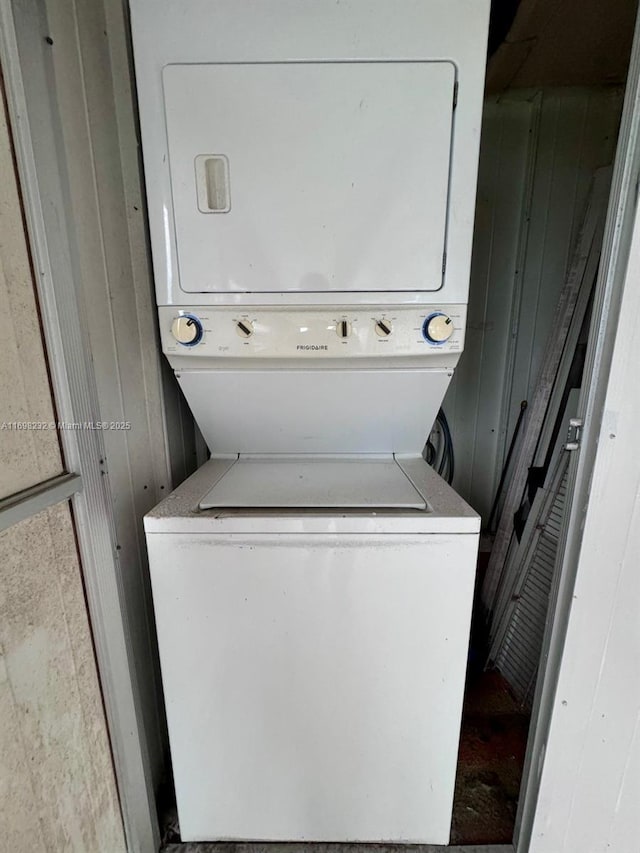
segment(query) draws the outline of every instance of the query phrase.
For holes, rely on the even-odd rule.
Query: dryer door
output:
[[[163,77],[180,285],[188,293],[391,291],[437,291],[442,285],[446,232],[455,71],[454,64],[446,62],[305,62],[166,66]]]

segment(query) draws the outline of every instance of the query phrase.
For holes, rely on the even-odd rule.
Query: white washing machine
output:
[[[183,840],[232,839],[448,843],[449,838],[480,518],[421,459],[384,456],[367,458],[253,457],[210,461],[145,518],[181,836]]]
[[[444,843],[448,842],[480,519],[423,461],[422,450],[464,345],[489,0],[152,0],[131,0],[132,26],[161,344],[211,451],[212,459],[145,518],[157,629],[182,840],[382,841]]]

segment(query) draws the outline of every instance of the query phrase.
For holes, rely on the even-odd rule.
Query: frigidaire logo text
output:
[[[312,350],[316,351],[321,350],[328,351],[328,345],[315,345],[309,344],[307,345],[297,345],[297,350],[301,350],[306,351]]]

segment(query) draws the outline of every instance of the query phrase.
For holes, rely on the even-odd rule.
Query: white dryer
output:
[[[422,450],[464,345],[489,0],[131,0],[132,29],[161,344],[211,451],[212,459],[145,519],[156,620],[182,839],[447,842],[449,834],[479,519],[422,460]]]

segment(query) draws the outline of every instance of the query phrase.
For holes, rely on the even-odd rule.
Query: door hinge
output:
[[[569,421],[569,425],[567,435],[567,440],[564,448],[569,451],[573,451],[578,450],[581,444],[582,433],[584,422],[582,418],[571,418]]]

